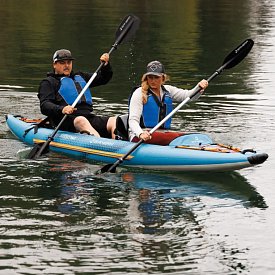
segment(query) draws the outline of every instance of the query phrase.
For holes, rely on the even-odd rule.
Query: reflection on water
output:
[[[55,269],[47,267],[49,262],[58,266],[63,262],[66,271],[73,270],[77,260],[87,272],[87,266],[101,270],[115,270],[124,262],[124,269],[134,271],[141,270],[151,272],[165,268],[174,268],[179,271],[187,270],[191,267],[196,268],[198,260],[207,254],[212,254],[215,249],[219,249],[215,243],[210,244],[205,235],[205,222],[209,215],[199,214],[205,212],[206,202],[208,210],[218,208],[259,208],[263,209],[267,207],[262,196],[239,173],[221,173],[208,175],[172,174],[131,173],[93,175],[99,167],[57,156],[47,160],[27,162],[11,162],[8,166],[1,162],[1,207],[0,230],[2,234],[1,254],[14,269],[24,269],[24,262],[29,264],[25,271],[35,270],[37,265],[50,273]],[[114,264],[109,258],[115,252],[119,261]],[[145,256],[149,260],[145,267],[140,265]],[[22,263],[12,256],[15,254],[25,259]],[[135,261],[138,265],[130,267],[125,263]],[[234,265],[235,260],[231,259],[230,264]],[[222,251],[223,258],[228,252]],[[159,268],[154,267],[158,262]]]
[[[216,203],[215,207],[233,206],[242,205],[245,207],[253,207],[266,208],[267,206],[262,196],[241,176],[237,173],[219,173],[206,177],[206,174],[196,175],[161,175],[149,174],[125,173],[122,176],[124,182],[131,182],[138,191],[138,197],[135,190],[135,197],[131,203],[132,207],[128,217],[140,217],[142,226],[140,226],[139,233],[145,233],[156,232],[166,227],[165,224],[175,216],[180,216],[189,222],[196,223],[195,215],[192,211],[192,207],[197,210],[204,207],[202,198],[207,197],[213,198]]]
[[[133,1],[118,0],[100,1],[64,1],[2,1],[0,8],[0,74],[0,108],[0,274],[89,274],[94,273],[111,274],[158,274],[162,273],[185,274],[274,274],[274,269],[274,177],[273,173],[275,140],[274,124],[275,44],[275,6],[273,1],[190,0],[150,1],[145,0]],[[133,85],[138,84],[148,62],[156,59],[163,62],[171,79],[171,84],[185,88],[191,88],[202,78],[207,78],[220,66],[227,54],[246,38],[252,38],[255,42],[253,49],[240,65],[224,72],[212,82],[199,101],[184,106],[174,117],[173,126],[178,130],[208,133],[216,141],[244,148],[253,148],[268,153],[271,157],[262,165],[236,173],[174,174],[144,173],[140,171],[118,169],[122,173],[97,176],[93,175],[100,167],[56,155],[37,161],[26,161],[17,158],[17,152],[27,147],[16,140],[5,126],[5,115],[9,113],[32,117],[41,117],[36,93],[39,82],[51,68],[52,53],[58,48],[70,48],[76,57],[74,68],[92,71],[98,67],[98,57],[112,45],[118,22],[131,11],[142,19],[135,42],[122,45],[110,56],[115,75],[108,85],[94,90],[95,111],[100,114],[114,115],[127,112],[127,98]]]

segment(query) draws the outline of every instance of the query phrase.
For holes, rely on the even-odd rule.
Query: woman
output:
[[[169,85],[165,85],[165,82],[170,79],[165,73],[164,66],[158,61],[152,61],[147,66],[147,72],[142,77],[142,85],[134,91],[130,100],[129,107],[129,139],[132,141],[136,141],[136,137],[145,141],[151,139],[151,136],[148,130],[141,128],[152,128],[172,111],[172,105],[173,101],[181,102],[182,101],[192,94],[192,93],[197,86],[190,90],[185,90]],[[197,85],[202,89],[201,93],[207,88],[208,82],[203,79]],[[171,118],[165,122],[165,124],[160,128],[165,129],[169,129],[171,126]],[[194,98],[197,99],[201,94]]]

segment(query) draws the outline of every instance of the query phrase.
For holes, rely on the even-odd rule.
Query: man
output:
[[[105,63],[104,64],[91,84],[74,108],[71,106],[84,87],[91,77],[91,73],[78,72],[76,73],[73,72],[73,61],[74,59],[70,51],[65,49],[60,49],[55,52],[53,56],[53,72],[47,74],[47,78],[43,79],[40,84],[38,93],[38,97],[40,101],[40,107],[42,114],[49,117],[50,120],[56,127],[66,113],[67,117],[60,127],[61,130],[75,132],[85,133],[100,137],[114,138],[114,131],[116,123],[116,118],[112,117],[98,116],[92,113],[93,109],[92,100],[92,92],[90,88],[108,83],[111,78],[113,73],[109,61],[109,54],[105,53],[100,57],[100,61]]]

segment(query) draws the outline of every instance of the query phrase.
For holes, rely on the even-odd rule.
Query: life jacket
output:
[[[148,97],[147,101],[143,106],[143,110],[140,124],[142,128],[152,128],[155,126],[163,119],[173,110],[172,99],[169,92],[162,85],[162,89],[164,93],[161,101],[151,90],[148,90]],[[170,129],[171,127],[171,120],[173,119],[169,118],[160,128],[165,129]]]
[[[159,99],[150,89],[148,92],[148,98],[147,102],[144,106],[142,115],[140,119],[140,124],[141,128],[152,128],[158,124],[161,120],[173,110],[172,101],[170,94],[162,84],[162,89],[164,93],[161,102]],[[129,140],[128,131],[129,127],[128,120],[129,114],[117,116],[115,133],[116,135],[116,139]],[[159,128],[162,129],[167,129],[171,128],[171,117]],[[136,86],[132,88],[128,101],[128,106],[130,103],[130,101],[135,90],[141,86]]]
[[[58,92],[66,102],[68,105],[72,105],[75,100],[77,97],[81,92],[85,86],[86,85],[86,81],[79,75],[75,75],[73,79],[69,77],[65,77],[65,76],[60,79],[60,84],[61,82]],[[88,88],[85,92],[84,94],[78,102],[79,103],[84,102],[90,105],[92,105],[92,95],[90,89]]]

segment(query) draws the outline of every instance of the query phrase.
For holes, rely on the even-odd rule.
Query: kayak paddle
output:
[[[136,15],[130,14],[123,19],[116,32],[115,41],[110,50],[109,55],[116,49],[118,45],[124,41],[128,41],[132,38],[139,26],[140,20]],[[67,114],[65,114],[62,119],[52,133],[45,142],[40,143],[35,145],[28,155],[28,159],[35,159],[48,152],[49,146],[54,137],[67,117]],[[90,79],[80,93],[73,103],[71,107],[75,107],[76,105],[97,75],[97,74],[104,64],[104,62],[102,62],[93,74]]]
[[[248,39],[243,42],[226,57],[221,67],[216,70],[207,80],[209,82],[217,76],[222,73],[224,69],[229,69],[235,66],[243,60],[247,55],[250,51],[254,44],[254,42],[252,39]],[[102,167],[97,173],[101,172],[102,173],[108,172],[115,173],[116,167],[120,164],[133,152],[145,141],[141,139],[124,155],[112,164],[108,164]],[[201,91],[201,89],[198,85],[191,95],[184,100],[171,112],[163,119],[153,128],[148,132],[151,134],[153,133],[169,119],[185,104]]]

